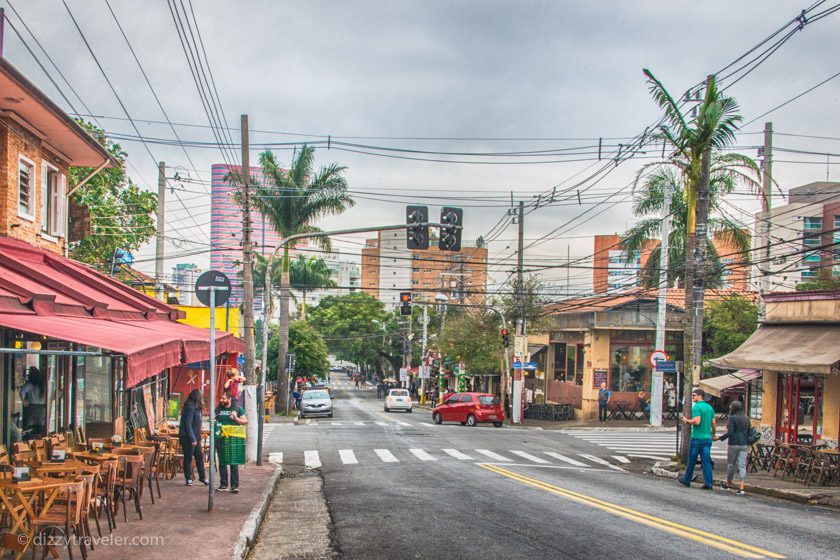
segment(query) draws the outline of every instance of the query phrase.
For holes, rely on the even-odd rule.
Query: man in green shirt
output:
[[[678,481],[689,488],[693,477],[693,473],[698,456],[700,457],[704,481],[703,490],[713,490],[713,477],[710,452],[716,429],[715,414],[713,408],[704,400],[705,392],[701,389],[697,388],[692,391],[692,415],[691,420],[682,414],[681,421],[692,426],[689,450],[685,473]]]
[[[247,424],[247,419],[243,408],[239,407],[229,391],[225,390],[220,399],[219,405],[215,411],[215,421],[222,425],[243,425]],[[239,480],[238,465],[220,465],[219,466],[220,485],[218,491],[228,491],[228,482],[230,482],[230,491],[233,493],[238,493]]]

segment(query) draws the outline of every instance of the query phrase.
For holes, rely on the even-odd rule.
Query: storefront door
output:
[[[778,400],[776,426],[780,439],[787,443],[809,443],[818,439],[822,436],[822,419],[824,380],[821,376],[802,374],[780,374],[778,378]]]

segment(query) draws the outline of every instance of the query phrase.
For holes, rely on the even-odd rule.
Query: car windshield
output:
[[[403,397],[409,396],[408,395],[408,391],[406,390],[393,390],[390,392],[390,396]]]
[[[329,398],[328,392],[324,390],[315,390],[313,391],[311,390],[304,393],[302,398],[305,400],[321,399],[325,399]]]
[[[500,402],[498,396],[493,396],[488,395],[484,396],[479,396],[479,401],[481,405],[496,405]]]

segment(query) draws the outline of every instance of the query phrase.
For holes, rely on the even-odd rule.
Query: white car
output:
[[[409,413],[413,412],[412,411],[413,404],[408,389],[390,389],[385,400],[384,411],[389,412],[393,410],[403,410]]]

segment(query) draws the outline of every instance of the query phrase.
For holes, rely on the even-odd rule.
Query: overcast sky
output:
[[[192,1],[196,17],[228,125],[238,129],[240,113],[250,115],[251,143],[333,139],[383,147],[452,152],[510,152],[563,149],[621,142],[642,132],[660,115],[648,92],[642,68],[650,68],[676,96],[728,64],[794,18],[808,2],[654,1],[613,2],[407,1]],[[322,220],[324,229],[402,221],[405,203],[428,203],[434,217],[443,203],[465,207],[465,239],[486,235],[507,212],[511,197],[525,200],[556,185],[568,187],[595,169],[591,147],[580,157],[409,156],[495,164],[413,161],[321,148],[315,153],[318,165],[334,162],[348,165],[347,179],[359,198],[356,207],[340,217]],[[8,16],[59,85],[62,81],[20,23],[26,23],[84,102],[65,89],[71,109],[13,31],[7,30],[5,57],[69,111],[92,112],[109,132],[136,135],[60,0],[5,0],[19,12]],[[175,122],[201,126],[176,126],[181,139],[214,142],[166,0],[109,0],[168,115]],[[738,100],[746,122],[837,73],[839,13],[805,27],[753,72],[726,91]],[[633,223],[629,202],[607,206],[625,198],[623,189],[647,159],[629,159],[584,194],[583,205],[543,207],[526,216],[526,238],[534,241],[588,209],[556,239],[533,246],[525,254],[533,262],[558,264],[593,253],[592,234],[620,232]],[[104,0],[66,0],[123,104],[145,137],[174,139],[169,125],[143,122],[164,119]],[[840,154],[838,78],[771,114],[745,127],[736,144],[754,158],[765,119],[774,122],[776,147]],[[208,247],[209,198],[203,185],[172,181],[187,209],[171,195],[166,204],[169,223],[178,230],[167,243],[167,273],[177,261],[208,265],[208,255],[176,256]],[[223,161],[219,149],[188,148],[197,176],[182,149],[160,145],[123,141],[131,162],[129,173],[142,186],[156,190],[156,160],[164,160],[180,176],[208,181],[210,164]],[[826,178],[839,179],[838,158],[777,152],[773,173],[783,189]],[[516,228],[510,226],[490,245],[492,262],[511,255]],[[588,289],[590,270],[572,271],[572,292]],[[154,271],[152,247],[138,253],[140,270]],[[335,244],[349,255],[357,254],[361,235]],[[739,194],[732,205],[748,211],[758,208],[755,200]],[[550,283],[565,284],[565,270],[549,270],[543,277]],[[512,265],[494,266],[495,282],[503,281]],[[277,149],[279,160],[288,162],[292,152]],[[832,139],[804,138],[782,134],[836,137]]]

